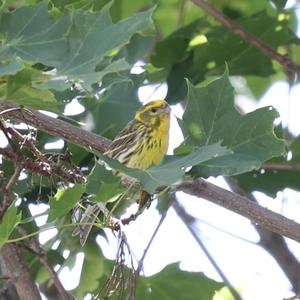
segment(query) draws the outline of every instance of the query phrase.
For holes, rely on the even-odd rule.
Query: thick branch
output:
[[[37,287],[31,276],[30,272],[24,262],[19,249],[16,244],[7,244],[3,246],[1,251],[0,260],[2,274],[8,277],[10,282],[13,283],[16,288],[20,300],[42,300]]]
[[[281,215],[271,211],[254,203],[247,198],[226,190],[202,179],[198,179],[196,180],[184,182],[177,186],[176,190],[181,191],[199,197],[201,197],[214,203],[237,213],[249,219],[253,222],[268,230],[295,240],[300,242],[300,224],[297,223]]]
[[[300,292],[300,266],[298,260],[295,256],[289,249],[284,238],[280,235],[269,231],[258,225],[254,225],[256,230],[260,237],[259,245],[266,249],[274,258],[282,269],[285,274],[288,278],[295,292],[298,293]],[[232,191],[243,196],[248,196],[246,197],[255,203],[257,203],[256,198],[252,194],[248,194],[239,187],[233,178],[227,178],[226,181],[229,185]]]
[[[10,117],[17,121],[25,123],[39,129],[44,132],[45,132],[54,136],[60,137],[72,143],[77,144],[85,148],[89,149],[91,148],[98,151],[103,152],[105,151],[110,143],[110,141],[105,138],[75,126],[55,118],[50,117],[37,111],[29,109],[18,109],[17,110],[18,106],[7,102],[0,102],[0,112],[7,111],[2,116],[6,118]]]
[[[270,58],[275,60],[278,62],[288,70],[288,73],[296,74],[300,75],[300,66],[292,61],[290,59],[287,55],[282,55],[276,51],[266,43],[244,29],[237,23],[230,19],[204,0],[193,0],[194,3],[218,21],[224,26],[247,42],[253,46],[257,48]]]

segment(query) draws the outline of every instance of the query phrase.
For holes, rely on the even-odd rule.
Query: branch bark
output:
[[[300,224],[297,223],[285,217],[266,208],[260,206],[245,197],[229,191],[217,186],[202,179],[198,179],[181,183],[176,188],[177,191],[182,191],[191,195],[203,198],[239,214],[249,219],[253,222],[270,231],[290,238],[300,242]]]
[[[262,169],[271,170],[287,170],[292,171],[290,170],[299,171],[300,169],[300,163],[274,163],[268,162],[270,163],[266,163],[261,166]]]
[[[285,273],[291,284],[295,293],[300,293],[300,265],[297,258],[295,256],[289,249],[284,238],[282,236],[264,229],[263,227],[253,224],[256,230],[260,237],[259,245],[266,249],[274,258],[283,271]],[[257,203],[257,201],[253,194],[249,194],[242,190],[238,185],[233,178],[227,178],[226,181],[229,185],[232,191],[243,196],[248,196],[246,197],[255,203]]]
[[[19,122],[22,122],[33,126],[51,135],[63,138],[64,139],[75,144],[77,144],[89,150],[92,148],[93,149],[104,153],[110,143],[108,139],[87,131],[83,129],[70,124],[59,119],[50,117],[37,111],[30,109],[18,109],[18,106],[7,102],[0,101],[0,115],[3,111],[2,117],[9,117]]]
[[[17,291],[20,300],[41,300],[41,297],[37,287],[31,276],[30,272],[25,264],[22,256],[21,255],[20,250],[16,244],[7,244],[3,246],[1,251],[0,260],[2,274],[8,277],[10,282],[13,283]]]
[[[300,66],[292,61],[287,55],[283,55],[279,53],[263,41],[258,38],[241,27],[240,25],[229,18],[216,9],[211,5],[204,0],[193,0],[194,4],[201,8],[203,10],[226,27],[231,31],[240,37],[245,41],[258,49],[270,58],[275,60],[283,66],[287,71],[289,78],[291,74],[296,74],[300,75]]]
[[[3,192],[3,201],[0,206],[0,221],[1,221],[6,211],[10,205],[11,203],[11,199],[10,195],[14,186],[18,179],[23,168],[22,164],[18,164],[20,165],[17,165],[13,174],[9,180]]]

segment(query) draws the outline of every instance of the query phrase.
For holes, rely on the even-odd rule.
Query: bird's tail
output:
[[[75,229],[72,234],[72,236],[77,236],[78,234],[80,238],[80,242],[82,246],[84,245],[95,222],[98,216],[98,215],[103,208],[103,203],[96,203],[94,204],[89,204],[86,208],[85,212],[84,213],[81,217],[78,225]]]

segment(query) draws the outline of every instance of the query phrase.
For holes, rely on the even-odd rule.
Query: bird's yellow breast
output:
[[[154,126],[154,127],[144,139],[140,146],[136,151],[136,155],[128,162],[127,166],[134,168],[145,169],[153,165],[159,164],[162,160],[168,149],[170,119],[169,115],[160,116],[159,125]]]

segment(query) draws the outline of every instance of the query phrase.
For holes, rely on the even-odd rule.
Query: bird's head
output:
[[[158,126],[163,122],[169,122],[171,109],[167,102],[164,100],[156,100],[146,104],[137,111],[135,117],[136,120],[141,122],[148,126]]]

